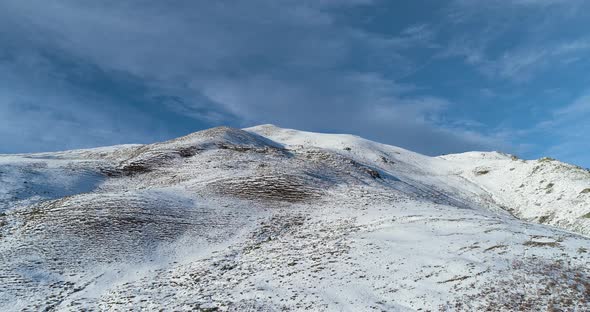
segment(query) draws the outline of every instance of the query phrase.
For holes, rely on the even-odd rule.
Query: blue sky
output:
[[[501,150],[527,158],[549,156],[590,168],[590,56],[590,2],[579,0],[394,1],[370,0],[126,1],[35,0],[4,0],[0,5],[0,153],[48,151],[125,143],[146,143],[167,139],[217,125],[242,127],[265,123],[311,131],[350,133],[432,155],[473,150]]]

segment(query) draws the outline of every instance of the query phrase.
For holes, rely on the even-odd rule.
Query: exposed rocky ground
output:
[[[55,153],[0,156],[0,311],[148,311],[590,311],[590,238],[590,183],[589,171],[548,159],[526,161],[498,153],[474,153],[429,157],[347,135],[315,134],[266,126],[245,129],[213,128],[167,142],[147,145],[130,145]]]

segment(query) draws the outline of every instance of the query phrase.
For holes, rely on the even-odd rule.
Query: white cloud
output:
[[[555,111],[555,115],[563,117],[572,117],[579,118],[585,115],[590,114],[590,94],[586,94],[578,98],[568,105]]]

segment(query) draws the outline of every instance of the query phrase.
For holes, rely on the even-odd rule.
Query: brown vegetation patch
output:
[[[312,187],[301,177],[289,175],[272,175],[268,176],[252,176],[233,179],[226,179],[212,183],[210,186],[218,193],[225,194],[252,200],[273,200],[291,202],[299,202],[311,198],[315,198],[320,195],[320,191],[316,188]]]
[[[494,245],[496,246],[492,246],[484,250],[484,252],[490,251],[496,249],[502,248],[506,248],[508,246],[504,245]]]
[[[524,246],[541,247],[556,247],[560,246],[558,242],[548,242],[532,241],[533,240],[523,243]]]
[[[474,293],[462,296],[439,307],[439,311],[586,311],[590,303],[590,273],[588,268],[580,265],[572,265],[565,261],[555,261],[528,259],[524,261],[514,261],[505,272],[499,272],[498,277],[489,280],[480,285],[472,285],[478,290]]]
[[[480,169],[476,169],[474,172],[475,175],[478,176],[484,175],[489,173],[490,171],[490,170],[486,168],[482,168]]]

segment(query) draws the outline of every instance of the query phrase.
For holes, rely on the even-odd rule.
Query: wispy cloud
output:
[[[456,0],[447,9],[447,22],[457,28],[465,27],[457,34],[453,34],[446,48],[439,52],[438,57],[462,57],[466,64],[474,66],[483,74],[490,78],[510,80],[514,82],[526,82],[549,70],[572,65],[590,50],[590,40],[583,28],[587,15],[583,14],[590,6],[585,1],[537,0],[486,1]],[[469,26],[475,23],[479,26],[474,28]]]
[[[539,156],[550,156],[562,160],[589,167],[590,165],[586,152],[590,146],[587,135],[590,131],[590,123],[586,122],[590,119],[590,95],[586,92],[577,97],[570,102],[565,104],[561,103],[554,103],[554,107],[547,116],[528,128],[516,129],[512,129],[508,133],[516,137],[525,138],[532,142],[534,138],[542,138],[545,144],[533,147]]]
[[[564,107],[557,109],[553,114],[562,118],[583,118],[587,117],[590,113],[590,94],[586,94],[576,99],[570,104]]]
[[[482,70],[488,75],[511,79],[517,81],[529,80],[533,75],[549,68],[571,65],[570,62],[564,62],[564,60],[569,60],[573,57],[586,54],[590,49],[590,40],[586,39],[577,39],[575,40],[562,42],[551,44],[545,44],[541,46],[532,45],[510,50],[502,54],[498,59],[489,61],[483,64]]]

